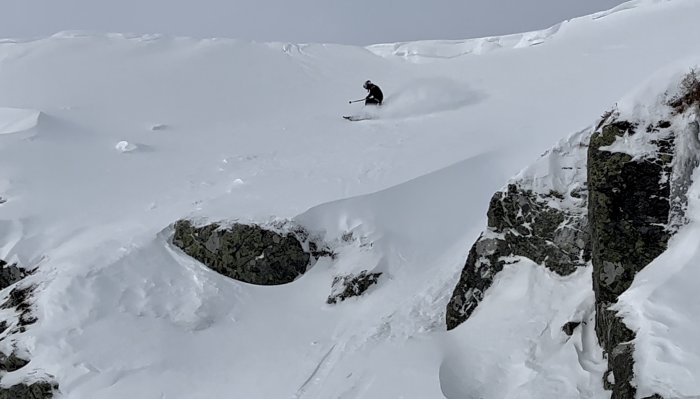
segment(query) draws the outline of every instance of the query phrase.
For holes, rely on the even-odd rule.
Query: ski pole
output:
[[[358,102],[365,101],[365,99],[361,99],[359,100],[349,101],[350,104]]]

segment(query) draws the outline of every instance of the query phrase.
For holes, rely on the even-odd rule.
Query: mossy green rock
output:
[[[236,280],[257,285],[278,285],[290,283],[305,272],[311,257],[304,249],[299,240],[291,233],[284,235],[255,225],[237,224],[224,228],[217,224],[212,224],[200,227],[194,226],[190,221],[182,220],[175,223],[175,232],[172,242],[190,256],[196,259],[215,271]]]

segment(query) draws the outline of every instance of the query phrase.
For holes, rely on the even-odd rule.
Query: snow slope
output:
[[[32,355],[29,366],[3,377],[2,385],[43,375],[54,375],[65,398],[421,398],[502,398],[517,391],[521,397],[546,398],[579,397],[582,385],[599,394],[599,361],[588,329],[567,340],[554,331],[565,317],[586,307],[591,279],[582,272],[563,282],[527,262],[504,271],[471,322],[448,334],[444,332],[444,309],[471,243],[483,227],[489,195],[551,144],[591,123],[630,88],[667,63],[700,52],[700,4],[691,0],[629,2],[624,11],[573,20],[556,29],[528,35],[548,37],[538,46],[513,46],[461,55],[460,43],[399,44],[440,57],[404,56],[373,47],[248,42],[66,32],[38,40],[0,42],[0,107],[41,110],[43,115],[32,136],[0,135],[0,196],[9,200],[0,206],[0,258],[41,268],[28,280],[39,284],[35,304],[39,321],[17,339],[17,346]],[[257,287],[222,278],[176,250],[168,242],[172,222],[183,217],[263,221],[290,217],[325,236],[339,254],[338,261],[321,261],[296,282],[280,287]],[[324,304],[335,275],[365,269],[384,271],[383,279],[363,297],[334,306]],[[369,77],[387,93],[387,103],[378,120],[349,123],[339,116],[362,110],[346,101],[364,96],[360,85]],[[571,291],[579,293],[554,307],[546,299]],[[581,351],[587,361],[579,367],[570,361]],[[347,243],[339,238],[351,230],[355,239]],[[15,120],[1,115],[0,126]]]
[[[2,123],[0,126],[0,135],[17,133],[29,130],[37,126],[40,112],[35,110],[4,108],[0,108],[0,120]]]

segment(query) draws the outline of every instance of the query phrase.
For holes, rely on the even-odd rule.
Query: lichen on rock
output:
[[[617,313],[614,306],[618,299],[632,284],[636,275],[666,250],[671,236],[686,222],[687,194],[693,172],[698,166],[700,149],[698,116],[700,109],[700,84],[694,71],[682,78],[679,85],[648,102],[633,102],[612,110],[591,137],[588,160],[589,189],[590,193],[589,208],[592,249],[593,281],[596,304],[596,334],[608,358],[608,371],[605,378],[606,388],[612,390],[612,399],[634,398],[637,394],[634,380],[634,343],[636,333],[629,328]],[[658,101],[670,95],[671,99]]]
[[[225,227],[216,223],[200,226],[196,226],[188,220],[182,220],[175,223],[175,230],[172,242],[187,254],[219,273],[239,281],[259,285],[277,285],[290,283],[304,273],[309,265],[313,255],[322,256],[331,254],[322,246],[305,244],[292,232],[284,233],[252,224],[235,223]]]

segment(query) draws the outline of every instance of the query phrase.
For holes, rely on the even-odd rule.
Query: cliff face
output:
[[[53,397],[58,390],[58,384],[52,381],[53,377],[39,375],[35,376],[33,381],[15,382],[8,383],[7,375],[22,369],[29,364],[31,360],[25,348],[19,342],[22,335],[38,321],[35,313],[33,293],[36,287],[30,283],[25,282],[25,278],[31,274],[28,270],[0,259],[0,291],[2,291],[0,305],[0,356],[0,399],[48,399]]]
[[[596,330],[600,344],[607,354],[609,371],[605,380],[607,387],[613,391],[612,398],[634,398],[636,394],[634,379],[634,344],[635,332],[629,329],[611,307],[617,302],[618,297],[630,287],[637,273],[665,251],[670,238],[685,221],[686,194],[690,184],[690,176],[698,164],[698,152],[687,150],[698,147],[698,125],[697,116],[700,85],[695,74],[691,73],[684,78],[678,87],[659,96],[655,102],[640,102],[630,107],[627,103],[610,113],[591,137],[588,157],[589,207],[594,289],[596,302]]]
[[[634,367],[634,346],[635,332],[628,328],[612,308],[620,295],[630,287],[636,274],[666,250],[669,239],[685,222],[686,194],[691,182],[690,176],[698,164],[700,84],[694,71],[662,92],[623,101],[605,116],[595,127],[573,136],[547,153],[534,165],[509,182],[504,190],[495,194],[489,206],[487,228],[471,249],[464,270],[447,309],[447,328],[452,329],[465,322],[476,308],[495,276],[512,256],[526,257],[564,276],[585,265],[592,263],[597,337],[609,361],[604,383],[614,399],[635,398]]]
[[[587,213],[586,156],[589,131],[583,131],[561,142],[533,165],[522,172],[492,197],[488,212],[488,226],[472,247],[458,284],[447,307],[447,327],[452,330],[468,319],[497,275],[514,255],[528,258],[563,276],[571,274],[579,267],[585,267],[590,259],[590,244]]]

